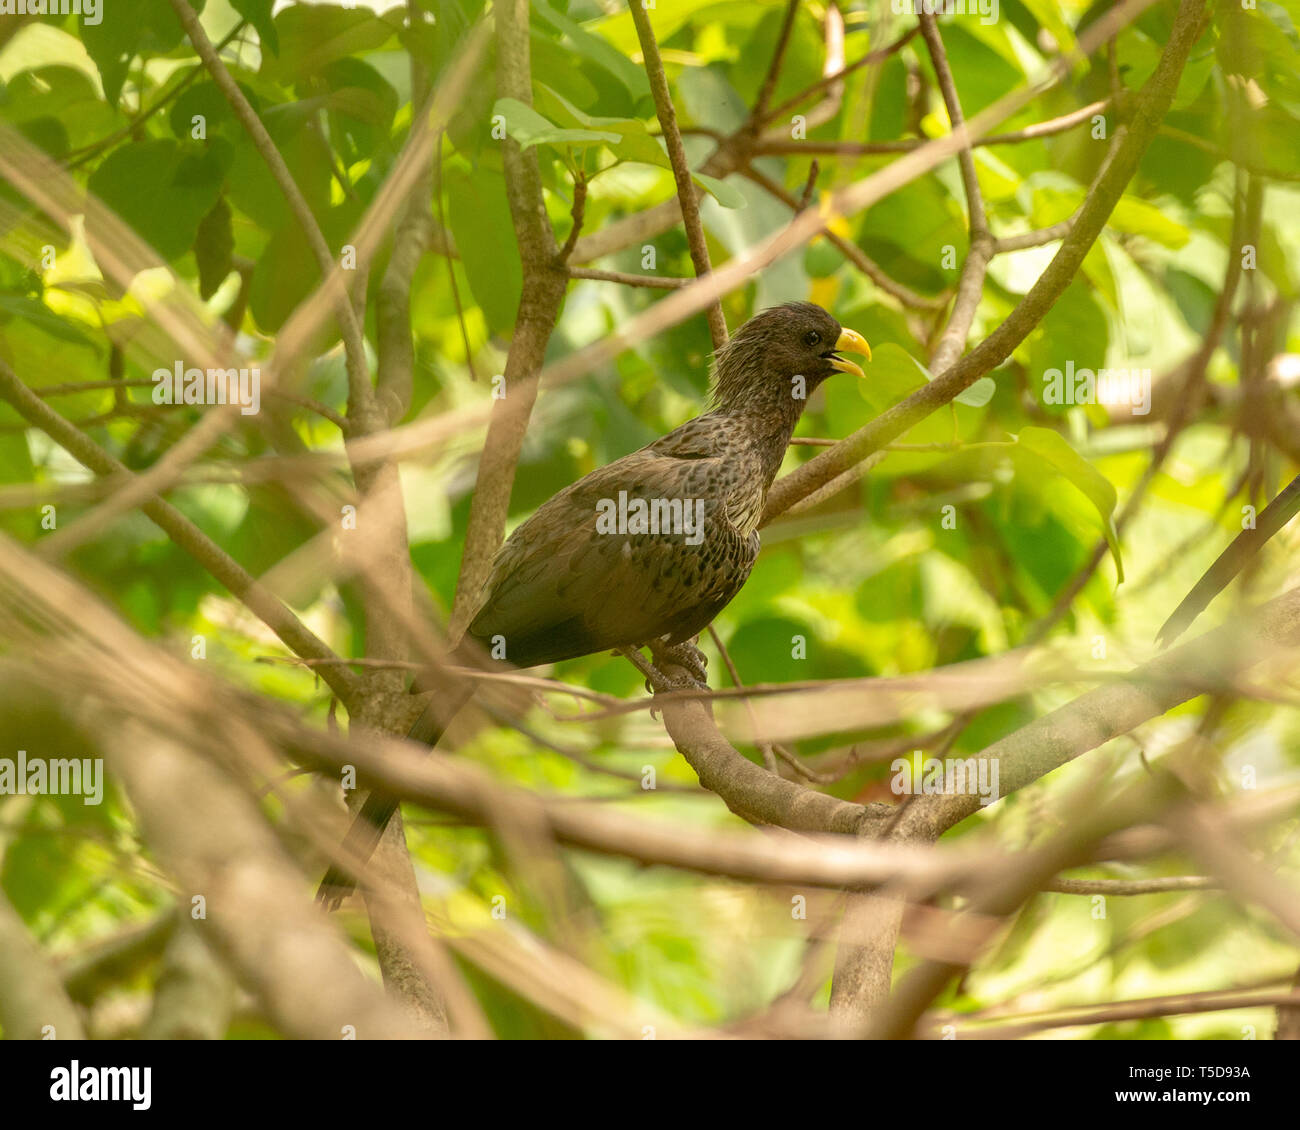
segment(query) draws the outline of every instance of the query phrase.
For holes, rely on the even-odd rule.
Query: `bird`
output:
[[[1251,527],[1243,530],[1219,556],[1164,623],[1157,634],[1157,643],[1166,648],[1183,633],[1215,596],[1233,580],[1269,539],[1300,511],[1300,476],[1297,476],[1268,504]]]
[[[463,639],[451,653],[453,663],[480,648],[514,668],[527,668],[601,652],[649,646],[656,660],[677,663],[702,684],[708,679],[704,658],[691,642],[741,590],[761,548],[758,528],[768,494],[809,395],[836,372],[864,378],[864,370],[841,352],[872,356],[868,342],[814,303],[794,302],[762,310],[744,323],[714,355],[709,409],[644,447],[595,470],[553,496],[512,532],[495,556]],[[398,804],[392,796],[372,790],[346,835],[344,853],[362,861],[372,853]],[[436,692],[406,736],[432,748],[472,691],[463,683]],[[353,890],[354,880],[336,864],[322,881],[316,899],[333,909]],[[429,689],[418,678],[412,690]]]

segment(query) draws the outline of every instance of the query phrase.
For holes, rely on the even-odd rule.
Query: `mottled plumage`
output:
[[[524,668],[660,638],[673,645],[698,634],[737,593],[747,579],[759,549],[758,520],[807,397],[820,382],[847,364],[832,355],[843,332],[837,322],[818,306],[801,303],[769,309],[747,322],[720,352],[716,362],[712,409],[645,447],[591,473],[553,497],[513,532],[496,556],[468,634],[486,646],[501,642],[506,660]],[[618,499],[621,491],[628,499],[697,501],[704,519],[700,544],[688,545],[685,533],[599,533],[596,525],[601,501]],[[852,334],[840,348],[856,348],[861,340]]]
[[[710,409],[662,438],[591,473],[552,497],[510,535],[495,557],[466,635],[516,667],[528,667],[655,640],[674,646],[695,637],[733,599],[748,578],[759,549],[758,525],[766,499],[808,395],[834,372],[863,372],[835,354],[836,348],[871,354],[864,340],[814,304],[794,303],[764,311],[743,325],[716,358]],[[636,501],[689,504],[700,517],[699,528],[653,532],[601,530],[602,510]],[[368,857],[396,806],[394,799],[372,792],[348,835],[347,847]],[[429,705],[408,736],[435,745],[446,721],[470,693],[458,685]],[[330,869],[317,897],[334,906],[352,886],[339,869]]]

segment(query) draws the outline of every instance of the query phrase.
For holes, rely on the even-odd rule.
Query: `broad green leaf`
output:
[[[596,63],[616,76],[635,99],[650,95],[648,80],[643,70],[624,53],[614,48],[609,42],[590,32],[568,17],[550,6],[543,0],[535,0],[531,11],[568,37],[574,51]]]
[[[390,148],[392,124],[399,105],[398,93],[372,66],[358,59],[346,58],[330,63],[321,71],[321,81],[331,91],[325,103],[330,112],[330,129],[335,146],[341,150],[342,164],[349,166]]]
[[[231,7],[253,26],[258,33],[262,46],[274,55],[279,55],[279,34],[271,14],[275,0],[229,0]]]
[[[287,85],[310,78],[331,62],[370,51],[382,46],[394,33],[394,26],[368,10],[296,4],[286,8],[277,15],[274,22],[280,45],[278,54],[264,53],[260,74],[265,78]]]
[[[499,115],[505,119],[507,132],[524,150],[540,144],[586,146],[596,144],[601,145],[615,143],[621,140],[621,135],[613,132],[575,128],[565,128],[558,126],[530,107],[512,98],[501,98],[494,104],[494,115]]]
[[[611,151],[622,160],[637,162],[671,169],[671,163],[660,141],[651,135],[643,123],[635,119],[591,116],[585,113],[556,91],[544,84],[538,84],[538,99],[549,118],[562,127],[618,133],[619,141],[609,144]]]
[[[114,13],[111,6],[96,24],[87,23],[83,15],[78,22],[82,43],[99,70],[106,97],[111,106],[116,107],[132,61],[138,56],[156,56],[168,53],[186,38],[169,0],[132,0],[129,12]],[[190,0],[192,8],[199,14],[203,11],[206,0]]]
[[[318,285],[320,274],[317,262],[297,220],[289,219],[272,236],[255,264],[249,286],[249,310],[260,329],[267,333],[277,332],[291,313]]]
[[[166,260],[173,260],[191,249],[201,220],[214,206],[221,188],[224,172],[210,150],[194,150],[168,138],[126,144],[113,152],[89,178],[88,189],[131,226]]]
[[[506,332],[513,326],[522,289],[522,270],[502,174],[479,165],[472,173],[459,169],[448,169],[443,179],[448,199],[447,215],[474,296],[493,331]]]
[[[985,376],[980,378],[970,386],[957,395],[954,399],[958,403],[977,408],[983,407],[989,403],[996,391],[996,383],[993,378]]]
[[[863,393],[879,414],[934,378],[929,370],[904,349],[893,342],[887,342],[873,348],[871,362],[865,366],[868,378],[863,384]],[[956,402],[972,407],[983,407],[990,401],[996,389],[996,383],[990,377],[982,377],[955,398]]]
[[[1113,555],[1119,582],[1124,580],[1122,559],[1113,517],[1117,501],[1116,489],[1056,431],[1027,425],[1021,429],[1017,437],[1009,442],[994,442],[969,445],[963,454],[977,455],[981,452],[1003,451],[1012,456],[1019,473],[1055,473],[1061,475],[1090,502],[1098,514],[1102,531]],[[1028,457],[1027,466],[1019,466]]]

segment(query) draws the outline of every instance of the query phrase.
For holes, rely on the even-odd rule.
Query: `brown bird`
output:
[[[670,659],[705,680],[703,657],[691,642],[739,592],[749,575],[760,547],[758,526],[767,497],[808,396],[836,371],[864,376],[862,368],[838,355],[841,350],[871,355],[867,342],[813,303],[792,303],[763,311],[745,323],[716,355],[710,410],[645,447],[596,470],[552,497],[513,532],[497,553],[466,635],[493,656],[523,669],[607,650],[650,646],[657,659]],[[345,850],[368,859],[397,805],[394,798],[372,791],[346,837]],[[432,747],[472,691],[461,685],[436,695],[407,736]],[[353,881],[336,866],[326,876],[316,896],[332,908],[351,890]]]

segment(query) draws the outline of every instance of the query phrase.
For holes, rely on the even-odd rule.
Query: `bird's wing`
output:
[[[725,604],[745,581],[757,550],[756,537],[742,537],[727,520],[721,504],[709,496],[710,479],[716,479],[716,461],[695,438],[674,434],[592,473],[553,497],[511,535],[496,558],[469,633],[489,645],[498,636],[505,642],[505,658],[520,667],[557,660],[673,634],[699,609]],[[617,502],[620,492],[631,499],[700,499],[702,528],[699,544],[690,546],[684,533],[603,533],[597,531],[598,503]]]

